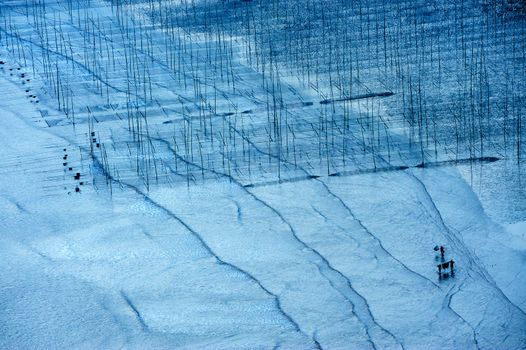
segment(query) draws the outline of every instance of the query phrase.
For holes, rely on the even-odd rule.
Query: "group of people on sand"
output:
[[[440,256],[441,262],[437,265],[438,269],[439,278],[440,278],[444,275],[448,275],[448,273],[444,271],[448,269],[450,270],[451,277],[452,276],[454,275],[454,269],[455,261],[452,259],[448,260],[450,261],[445,261],[445,247],[441,245],[442,246],[435,246],[434,250],[437,252],[440,252]]]

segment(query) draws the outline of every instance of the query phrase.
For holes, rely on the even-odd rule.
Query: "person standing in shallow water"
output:
[[[441,247],[439,248],[442,260],[444,260],[445,248],[443,246],[439,246]]]

